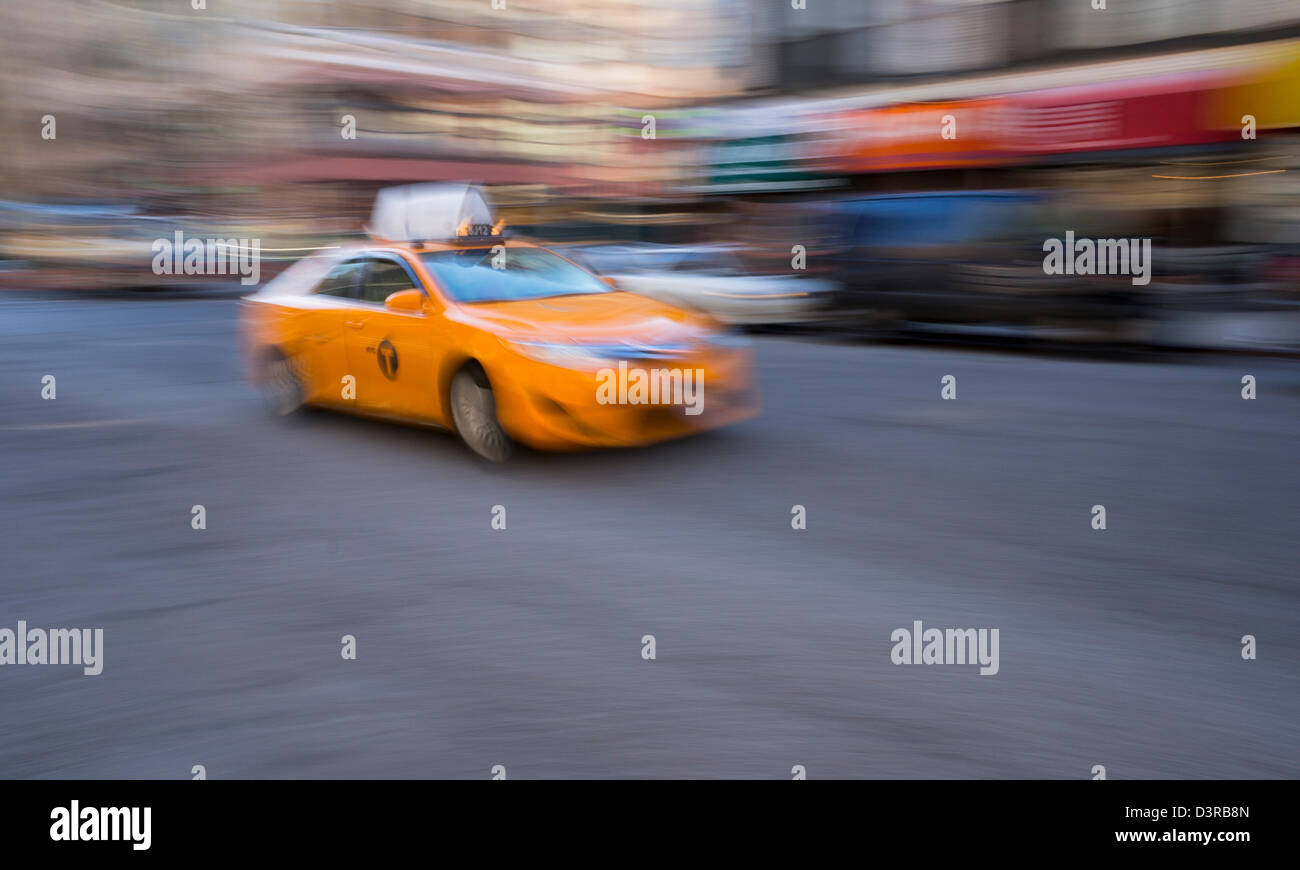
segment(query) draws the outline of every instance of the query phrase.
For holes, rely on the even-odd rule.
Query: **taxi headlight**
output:
[[[588,347],[578,344],[564,343],[511,341],[502,341],[507,347],[527,357],[546,364],[580,370],[595,369],[615,365],[612,360],[602,355],[598,349]]]

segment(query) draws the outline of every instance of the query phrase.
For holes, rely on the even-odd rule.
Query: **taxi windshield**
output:
[[[432,251],[421,254],[422,261],[432,273],[446,294],[456,302],[470,303],[538,299],[552,296],[612,292],[611,287],[588,272],[562,258],[543,249],[527,247],[509,247],[495,255],[490,248],[480,248]]]

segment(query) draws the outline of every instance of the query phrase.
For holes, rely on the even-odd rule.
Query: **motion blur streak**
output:
[[[1300,16],[1294,3],[1256,0],[1222,4],[1136,0],[1106,8],[1047,0],[953,4],[824,0],[810,6],[740,0],[535,0],[322,2],[225,0],[221,4],[53,1],[7,5],[5,117],[28,119],[3,126],[7,199],[0,204],[0,285],[75,289],[203,284],[206,276],[151,271],[150,243],[157,238],[261,239],[267,278],[302,253],[356,236],[379,187],[430,179],[485,183],[514,233],[562,243],[637,291],[705,310],[729,322],[872,335],[925,332],[1279,350],[1299,347],[1300,113]],[[1042,274],[1042,243],[1069,230],[1086,239],[1151,238],[1157,252],[1152,283],[1139,291],[1106,273]],[[1159,166],[1271,162],[1260,171],[1174,175]]]
[[[11,459],[1,480],[0,611],[37,623],[103,626],[107,666],[95,678],[6,667],[0,766],[2,776],[177,777],[202,762],[213,777],[474,777],[503,762],[513,777],[784,776],[796,760],[814,776],[1083,777],[1097,760],[1129,777],[1298,777],[1294,517],[1300,504],[1294,473],[1300,377],[1288,361],[1250,361],[1270,399],[1244,403],[1236,394],[1239,360],[1119,361],[759,340],[766,409],[761,418],[699,438],[631,452],[520,455],[507,466],[477,465],[453,436],[321,413],[298,428],[266,422],[239,369],[232,302],[0,302],[0,420],[35,419],[31,387],[47,367],[63,372],[58,401],[35,404],[41,419],[88,423],[131,415],[134,426],[0,432],[0,449]],[[1000,673],[891,665],[889,632],[913,624],[1000,627]],[[938,401],[938,374],[963,371],[961,398]],[[1112,508],[1106,532],[1087,528],[1094,495]],[[1260,659],[1243,663],[1236,640],[1247,631],[1261,638]],[[358,637],[357,661],[338,661],[342,634]],[[790,530],[791,504],[808,506],[808,531]],[[207,506],[207,530],[190,531],[191,504]],[[491,505],[508,507],[508,531],[490,529]],[[639,658],[638,639],[657,635],[657,661]]]
[[[203,764],[213,777],[476,777],[502,763],[513,777],[786,777],[800,763],[812,777],[1084,777],[1101,764],[1115,777],[1300,777],[1300,647],[1296,530],[1300,372],[1300,4],[1286,0],[868,0],[0,0],[0,452],[0,624],[103,628],[104,669],[0,667],[0,777],[178,777]],[[680,442],[573,455],[518,454],[488,467],[448,434],[319,413],[278,425],[263,418],[241,368],[237,302],[303,261],[304,298],[360,243],[378,190],[424,182],[475,182],[492,204],[491,247],[547,247],[610,297],[707,323],[710,353],[752,346],[758,416]],[[891,664],[891,632],[915,625],[998,632],[998,671]],[[510,350],[538,367],[608,346],[594,324],[585,349],[560,334],[514,340]],[[400,371],[387,336],[378,334],[369,377]],[[575,429],[585,423],[539,390],[533,409]],[[603,443],[645,443],[649,423]],[[702,417],[726,405],[710,379]],[[466,370],[483,414],[493,395]],[[341,636],[357,639],[357,659],[340,659]],[[1089,527],[1092,505],[1109,511],[1105,530]],[[1242,636],[1258,638],[1258,658],[1242,659]],[[639,656],[646,634],[658,640],[654,662]],[[393,316],[418,317],[414,291]],[[653,369],[654,335],[635,335]],[[401,374],[423,371],[403,347]]]

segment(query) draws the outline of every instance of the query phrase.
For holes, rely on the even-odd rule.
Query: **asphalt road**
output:
[[[186,777],[201,763],[210,777],[487,777],[501,764],[509,777],[771,777],[897,777],[1089,778],[1099,763],[1111,778],[1300,777],[1300,647],[1296,528],[1300,369],[1295,361],[1226,357],[1101,360],[945,349],[758,339],[765,413],[733,429],[655,448],[568,456],[525,454],[503,467],[485,466],[449,435],[319,413],[297,426],[269,422],[240,374],[232,301],[0,298],[0,626],[102,627],[103,673],[86,677],[77,666],[0,666],[0,777]],[[999,629],[999,673],[981,676],[972,665],[893,665],[891,633],[917,620],[927,627]],[[1240,399],[1242,374],[1258,377],[1258,400]],[[942,375],[957,376],[958,399],[940,400]],[[793,504],[807,507],[807,530],[791,529]],[[1258,659],[1242,660],[1241,637],[1257,637]],[[57,399],[41,399],[42,375],[56,375]],[[491,507],[507,507],[507,530],[491,529]],[[1091,529],[1092,505],[1107,507],[1107,529]],[[357,660],[340,656],[342,635],[356,636]],[[191,506],[206,507],[207,529],[191,529]],[[656,660],[642,659],[642,636],[655,636]]]

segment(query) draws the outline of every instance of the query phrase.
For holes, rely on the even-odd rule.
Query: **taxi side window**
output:
[[[383,304],[389,295],[403,290],[416,289],[416,285],[405,268],[396,262],[384,259],[376,259],[371,261],[365,280],[364,289],[360,298],[364,301]]]
[[[361,283],[365,269],[365,262],[357,260],[343,263],[336,266],[331,270],[317,287],[315,293],[353,299],[359,298]]]

